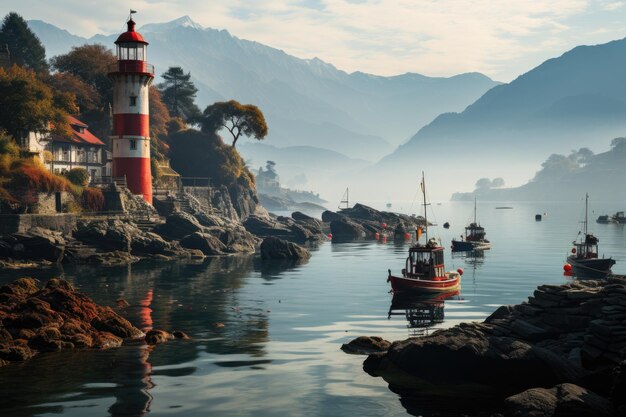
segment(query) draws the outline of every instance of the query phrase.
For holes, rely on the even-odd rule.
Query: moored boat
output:
[[[567,258],[567,262],[571,265],[574,275],[582,277],[593,278],[597,278],[606,277],[611,271],[611,267],[616,263],[612,258],[598,257],[598,247],[599,239],[588,231],[588,194],[586,194],[585,207],[585,219],[583,223],[583,232],[580,240],[573,241],[574,248],[572,248],[571,253]]]
[[[485,229],[477,222],[476,211],[476,200],[475,198],[474,211],[474,221],[465,228],[465,236],[461,235],[458,241],[455,237],[452,241],[452,252],[462,251],[484,250],[492,248],[489,240],[486,239]]]
[[[409,248],[409,252],[401,275],[393,275],[389,269],[387,281],[391,284],[393,292],[419,292],[432,293],[456,291],[460,288],[462,271],[445,271],[444,260],[444,248],[434,239],[428,239],[428,223],[426,209],[427,205],[424,178],[423,174],[421,185],[424,200],[424,214],[425,224],[424,228],[425,244],[420,244],[420,231],[417,232],[417,243]]]

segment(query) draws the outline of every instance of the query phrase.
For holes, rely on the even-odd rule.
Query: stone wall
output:
[[[40,227],[65,233],[70,233],[76,227],[78,216],[74,214],[66,213],[59,213],[57,214],[12,214],[0,215],[0,235],[6,235],[21,232],[25,232],[34,227]]]

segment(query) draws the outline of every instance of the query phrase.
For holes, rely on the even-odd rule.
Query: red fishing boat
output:
[[[425,244],[420,244],[421,228],[417,232],[417,243],[411,247],[403,269],[401,275],[393,275],[389,269],[387,281],[391,283],[393,292],[448,292],[458,290],[460,287],[462,270],[445,272],[444,259],[444,249],[437,240],[428,238],[428,223],[426,209],[427,205],[424,178],[424,173],[422,177],[421,188],[424,200],[424,214],[425,224],[424,228]]]

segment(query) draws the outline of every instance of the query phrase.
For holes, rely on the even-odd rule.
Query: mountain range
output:
[[[383,77],[357,72],[349,74],[318,59],[300,59],[274,48],[232,36],[227,31],[204,28],[186,17],[166,23],[145,25],[140,30],[150,42],[149,60],[161,69],[177,64],[190,72],[199,89],[198,102],[202,107],[216,100],[234,99],[259,105],[267,117],[270,133],[263,143],[243,142],[239,149],[252,167],[264,165],[267,158],[275,161],[284,184],[319,191],[331,203],[348,185],[355,199],[383,190],[387,198],[407,199],[414,196],[420,170],[426,171],[433,197],[444,198],[454,190],[469,189],[480,177],[504,177],[508,185],[525,184],[547,155],[587,146],[595,152],[606,151],[612,139],[626,132],[626,39],[599,45],[577,47],[534,68],[507,84],[500,84],[476,72],[447,78],[427,77],[417,74]],[[99,35],[85,39],[40,21],[30,21],[29,25],[42,40],[50,56],[66,52],[71,46],[96,42],[112,47],[116,35]]]
[[[391,177],[399,175],[396,169],[414,162],[417,155],[428,155],[420,166],[428,171],[445,172],[453,171],[453,183],[448,189],[467,189],[480,177],[505,177],[506,183],[524,183],[550,153],[565,153],[572,149],[589,146],[594,152],[606,150],[613,138],[624,135],[626,128],[626,38],[599,45],[577,47],[556,58],[550,59],[507,84],[495,86],[462,112],[442,114],[418,131],[409,141],[381,160],[375,170],[377,174],[386,173]]]

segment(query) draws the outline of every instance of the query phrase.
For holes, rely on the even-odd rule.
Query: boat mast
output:
[[[584,226],[585,234],[585,240],[587,237],[587,212],[589,204],[589,193],[585,193],[585,221],[583,222]]]
[[[350,208],[349,205],[349,188],[347,187],[345,192],[343,196],[342,195],[342,200],[341,200],[338,208],[341,209],[345,207],[340,206],[344,203],[346,204],[345,208],[347,209]],[[345,196],[345,200],[344,198]]]
[[[425,232],[425,239],[427,244],[428,242],[428,228],[427,211],[426,194],[425,187],[424,170],[422,173],[422,178],[421,187],[423,195],[424,214],[425,226],[424,225]]]
[[[474,212],[474,223],[477,224],[476,211],[476,198],[475,196]]]

